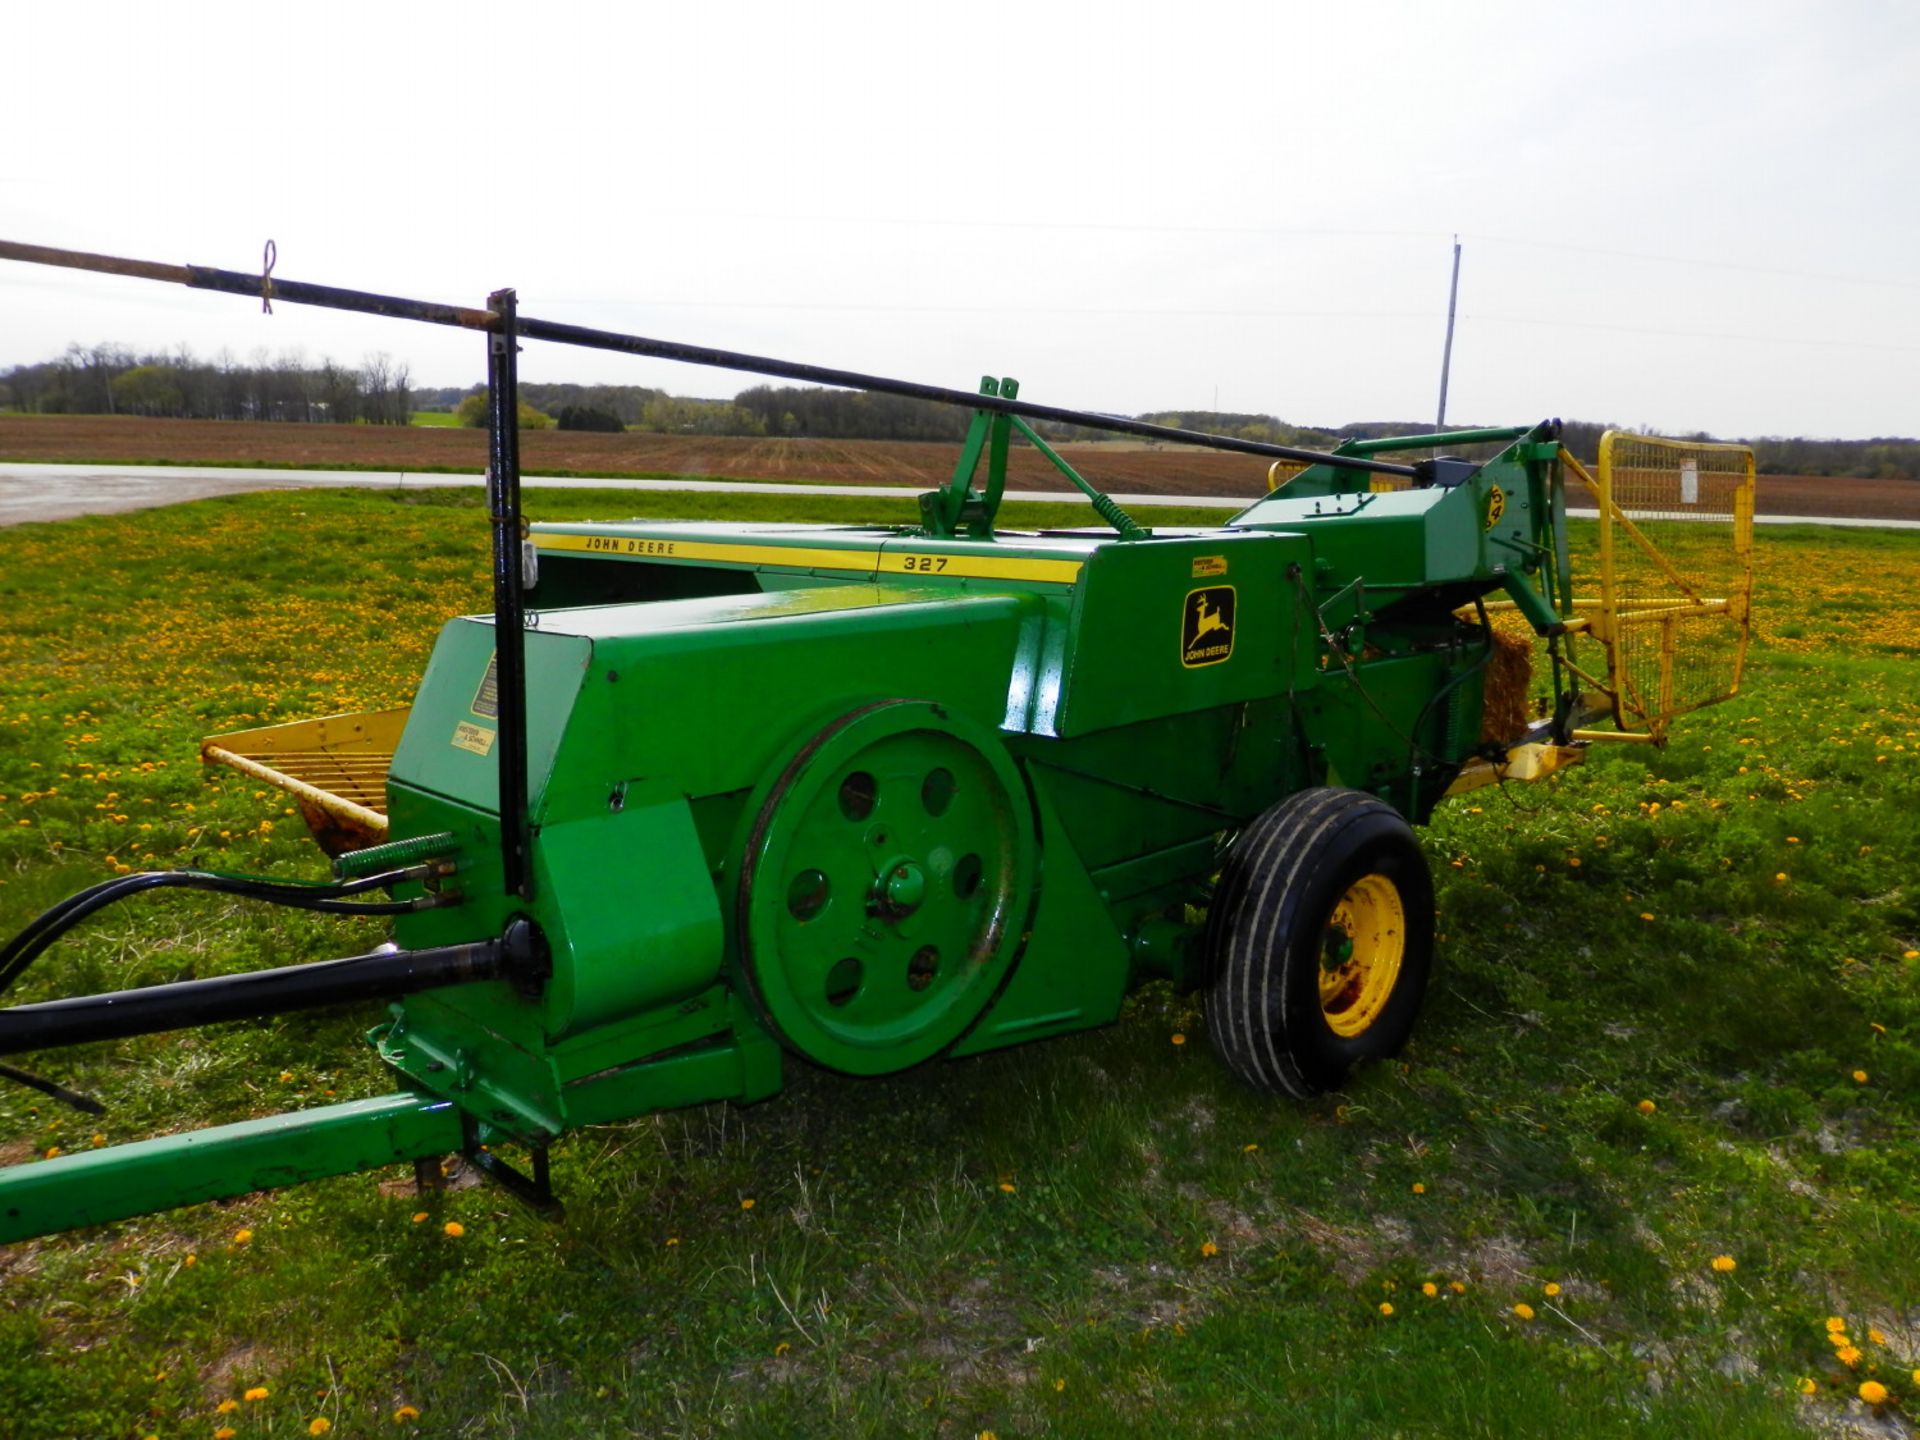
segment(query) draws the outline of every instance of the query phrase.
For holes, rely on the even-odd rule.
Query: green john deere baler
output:
[[[214,738],[207,755],[289,788],[336,859],[336,879],[319,884],[170,872],[108,880],[48,912],[0,950],[0,988],[92,912],[147,889],[189,885],[310,908],[392,914],[394,944],[364,956],[0,1010],[0,1055],[360,1000],[396,1092],[0,1170],[0,1241],[346,1171],[459,1152],[535,1204],[550,1205],[547,1148],[567,1130],[674,1106],[770,1096],[795,1062],[867,1077],[1111,1023],[1130,989],[1154,977],[1203,992],[1209,1033],[1230,1069],[1253,1086],[1300,1097],[1338,1086],[1356,1063],[1393,1052],[1414,1024],[1434,954],[1432,887],[1414,830],[1451,789],[1552,773],[1598,733],[1661,734],[1667,717],[1732,690],[1744,646],[1751,472],[1709,446],[1634,453],[1639,477],[1704,473],[1729,582],[1707,595],[1696,577],[1625,588],[1609,559],[1599,600],[1574,595],[1567,532],[1568,481],[1591,487],[1610,546],[1647,549],[1655,511],[1621,506],[1560,447],[1557,424],[1350,443],[1327,455],[1174,431],[1172,437],[1275,457],[1294,468],[1285,483],[1219,527],[1147,530],[1076,475],[1029,419],[1160,429],[1026,404],[1004,380],[972,396],[861,376],[850,381],[972,405],[976,418],[950,484],[926,496],[916,527],[622,523],[519,525],[515,336],[662,353],[694,349],[521,319],[504,291],[484,313],[422,306],[418,317],[487,331],[492,362],[495,613],[447,622],[410,709]],[[1008,450],[1018,434],[1089,494],[1100,528],[1046,533],[996,528]],[[276,298],[396,313],[397,299],[274,282]],[[846,373],[703,351],[679,357],[848,384]],[[1676,667],[1676,635],[1719,652],[1715,665]],[[227,273],[188,268],[185,284],[240,290]],[[1485,460],[1403,457],[1473,445]],[[77,1102],[55,1082],[9,1067],[8,1075]]]

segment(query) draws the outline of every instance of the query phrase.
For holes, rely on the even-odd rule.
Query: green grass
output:
[[[450,411],[410,411],[409,424],[419,426],[457,428],[460,423],[457,415]]]
[[[321,1415],[337,1435],[900,1435],[1791,1436],[1841,1424],[1867,1366],[1903,1400],[1920,1357],[1920,961],[1914,858],[1920,855],[1920,537],[1772,528],[1760,536],[1763,628],[1744,697],[1686,722],[1669,749],[1607,748],[1551,784],[1453,801],[1426,835],[1440,890],[1443,964],[1408,1052],[1319,1103],[1290,1105],[1240,1089],[1208,1053],[1194,998],[1150,988],[1110,1030],[868,1082],[795,1068],[783,1094],[750,1110],[711,1106],[576,1134],[555,1155],[568,1217],[551,1225],[480,1185],[420,1202],[398,1169],[149,1218],[0,1252],[0,1435],[300,1435]],[[241,776],[199,770],[197,737],[225,728],[405,700],[443,615],[487,604],[479,494],[306,491],[8,530],[0,585],[0,933],[116,864],[320,872],[295,819]],[[348,1011],[79,1049],[33,1063],[111,1106],[105,1125],[0,1088],[0,1145],[9,1159],[390,1089],[358,1038],[371,1013]],[[140,899],[62,942],[10,997],[23,1000],[352,952],[381,937],[366,923],[262,914],[208,897]],[[911,501],[532,492],[537,516],[907,519]],[[1823,1317],[1845,1316],[1863,1353],[1856,1373],[1831,1359]],[[1013,524],[1085,523],[1084,506],[1008,507]],[[222,1420],[214,1406],[258,1384],[271,1393]]]

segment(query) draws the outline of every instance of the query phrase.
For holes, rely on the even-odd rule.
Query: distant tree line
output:
[[[328,357],[311,366],[298,351],[271,358],[263,349],[243,363],[225,351],[212,360],[200,359],[184,346],[172,353],[138,354],[114,343],[83,347],[74,343],[59,359],[0,372],[0,407],[42,414],[117,414],[177,418],[268,420],[406,425],[412,406],[409,366],[382,353],[367,356],[358,368],[339,365]]]
[[[327,359],[311,366],[296,351],[271,359],[259,350],[244,364],[225,352],[213,360],[199,360],[183,347],[173,354],[137,355],[121,345],[73,346],[56,360],[0,372],[0,407],[39,413],[96,413],[227,419],[290,420],[405,424],[413,408],[454,412],[466,424],[485,424],[485,386],[413,388],[406,363],[376,353],[351,369]],[[728,399],[687,398],[640,386],[524,383],[520,386],[524,427],[728,436],[957,442],[966,435],[970,412],[929,402],[837,389],[755,385]],[[1920,480],[1920,439],[1895,437],[1854,440],[1765,437],[1750,440],[1761,473]],[[1427,421],[1367,422],[1319,428],[1297,426],[1263,413],[1162,410],[1131,417],[1165,425],[1305,448],[1332,448],[1345,440],[1424,432]],[[1562,440],[1582,461],[1594,461],[1602,433],[1612,426],[1567,420]],[[1090,440],[1109,433],[1090,427],[1046,423],[1035,427],[1052,440]],[[1676,438],[1712,440],[1705,432]],[[1481,428],[1459,421],[1451,429]]]

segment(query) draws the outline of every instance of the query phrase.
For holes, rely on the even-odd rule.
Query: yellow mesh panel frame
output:
[[[1671,718],[1730,697],[1738,692],[1751,632],[1755,472],[1752,451],[1744,446],[1676,440],[1610,431],[1601,439],[1596,476],[1590,478],[1599,508],[1600,598],[1592,614],[1592,633],[1606,647],[1615,721],[1621,730],[1661,738]]]

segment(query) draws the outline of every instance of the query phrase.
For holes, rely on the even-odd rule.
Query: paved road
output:
[[[273,489],[349,487],[374,488],[478,487],[483,479],[472,475],[247,468],[110,466],[0,463],[0,526],[135,510],[207,497]],[[585,479],[525,476],[524,488],[856,496],[915,497],[925,490],[920,486],[819,485],[745,481]],[[1120,494],[1112,497],[1126,508],[1183,507],[1240,509],[1257,497]],[[1756,521],[1768,524],[1818,524],[1856,528],[1920,529],[1920,521],[1838,517],[1761,515]],[[1006,500],[1064,502],[1074,499],[1070,491],[1007,491]],[[1594,512],[1574,510],[1573,516],[1591,518]]]

